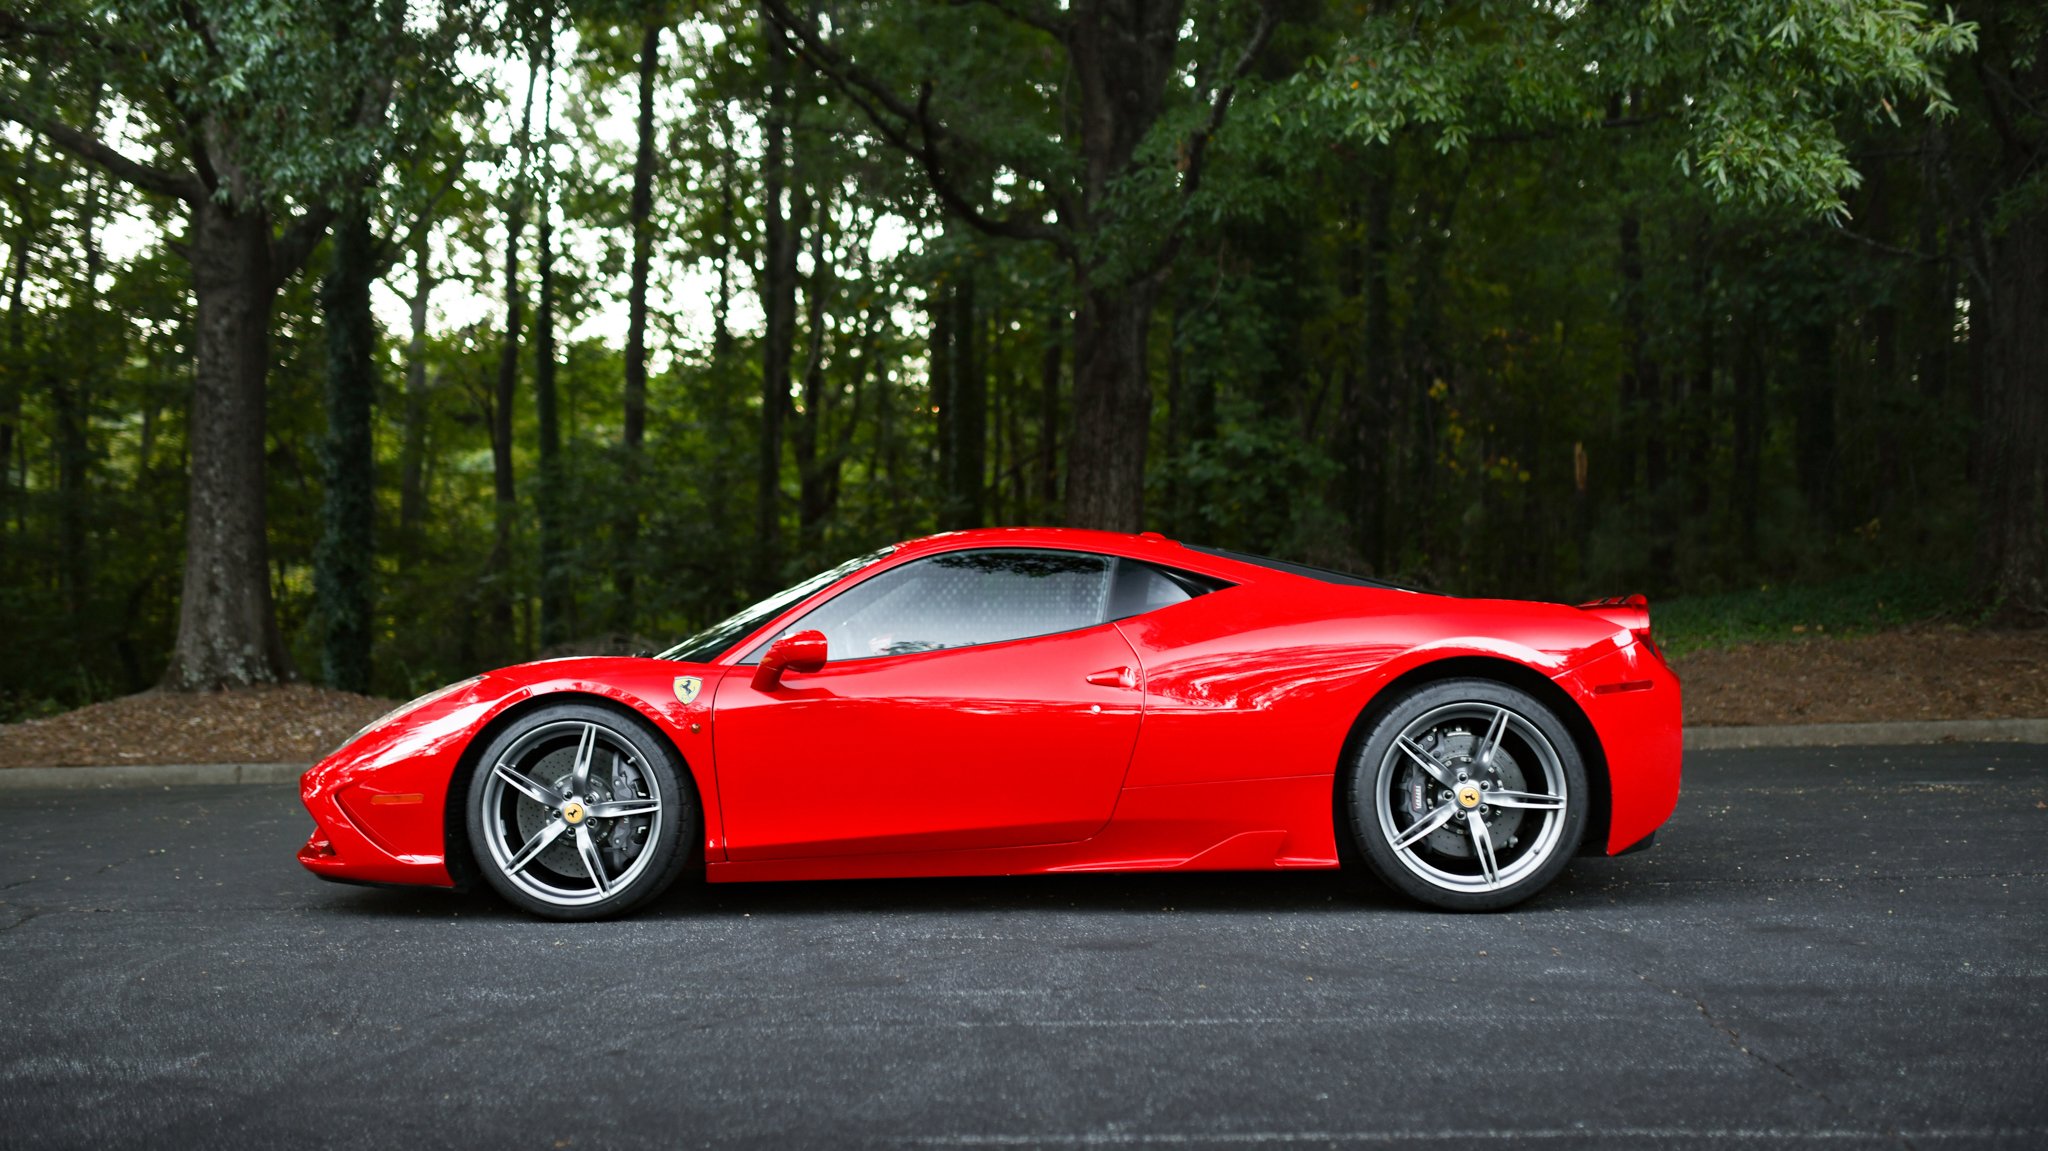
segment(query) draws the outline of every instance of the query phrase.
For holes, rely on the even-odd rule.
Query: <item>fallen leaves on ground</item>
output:
[[[0,768],[85,765],[247,763],[312,763],[334,749],[365,724],[397,705],[396,701],[296,684],[201,693],[147,692],[107,701],[44,719],[0,726]]]
[[[1958,627],[1920,627],[1853,637],[1820,637],[1691,653],[1672,662],[1681,679],[1688,725],[1751,725],[2048,717],[2048,630],[2016,631],[1969,630]]]

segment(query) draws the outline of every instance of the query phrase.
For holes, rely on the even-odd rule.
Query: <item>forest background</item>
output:
[[[149,688],[200,689],[297,678],[401,697],[485,667],[544,654],[659,647],[779,586],[878,544],[960,526],[1043,523],[1153,531],[1466,593],[1568,599],[1644,590],[1707,643],[1723,621],[1821,617],[1856,626],[1925,618],[2026,625],[2048,618],[2048,25],[2039,5],[1979,2],[1937,10],[1893,0],[777,0],[652,4],[589,0],[9,0],[0,25],[0,720]]]

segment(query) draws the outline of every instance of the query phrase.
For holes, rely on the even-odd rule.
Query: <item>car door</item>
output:
[[[722,681],[715,701],[714,749],[730,859],[741,860],[1007,847],[1071,841],[1093,835],[1111,816],[1138,732],[1143,698],[1132,648],[1108,618],[1114,559],[1090,553],[1000,547],[943,553],[891,567],[838,594],[781,631],[818,630],[827,636],[827,664],[815,673],[789,673],[771,690],[756,690],[746,666]],[[764,642],[746,660],[757,664]]]

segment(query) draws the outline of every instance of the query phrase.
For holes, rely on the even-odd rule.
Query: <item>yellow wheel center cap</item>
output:
[[[582,803],[575,801],[571,801],[562,809],[562,815],[565,821],[572,826],[580,824],[586,816],[586,810]]]
[[[1482,803],[1482,790],[1473,783],[1460,784],[1456,791],[1456,798],[1461,808],[1469,810],[1476,808]]]

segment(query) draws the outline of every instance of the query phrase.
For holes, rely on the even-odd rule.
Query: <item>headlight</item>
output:
[[[480,682],[483,677],[478,675],[452,683],[420,696],[372,720],[349,737],[341,746],[346,746],[376,728],[444,698],[462,691]]]

